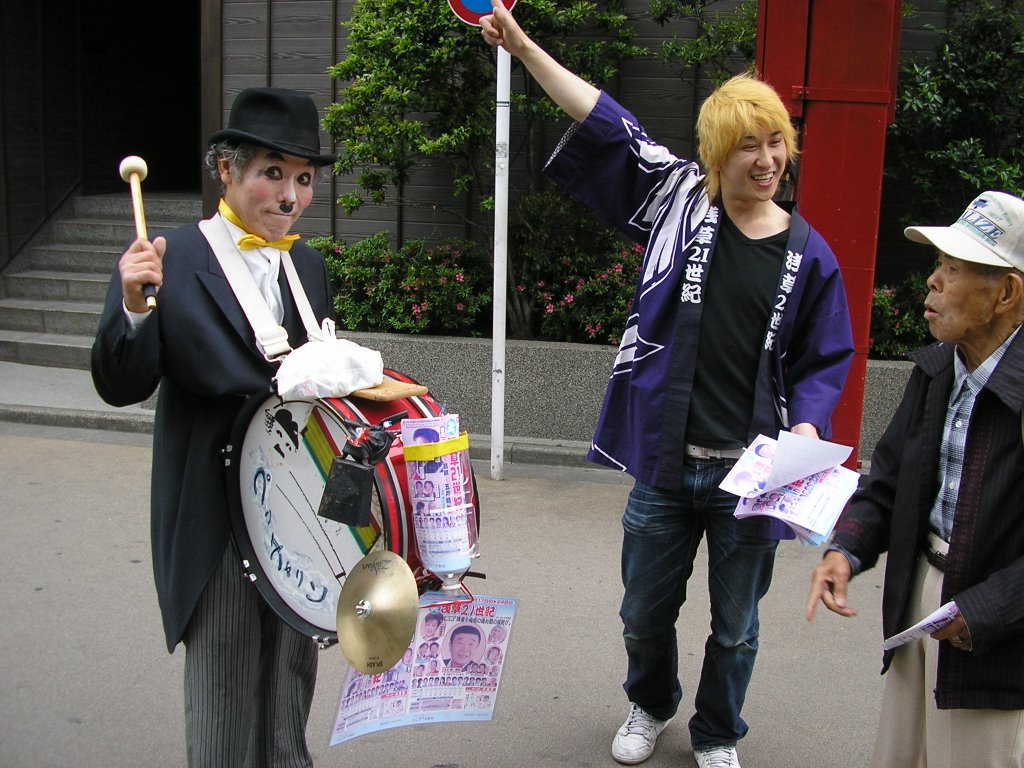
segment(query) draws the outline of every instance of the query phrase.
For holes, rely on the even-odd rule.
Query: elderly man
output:
[[[1024,527],[1022,413],[1024,398],[1024,338],[1018,333],[1024,313],[1024,200],[1001,192],[986,192],[978,197],[951,227],[909,227],[906,237],[938,248],[938,263],[929,278],[924,313],[936,343],[912,355],[915,365],[900,405],[873,455],[870,474],[840,521],[824,557],[813,573],[806,615],[812,619],[818,600],[843,617],[856,615],[846,600],[850,578],[875,565],[881,553],[887,552],[882,611],[884,634],[889,637],[916,623],[943,604],[954,601],[960,615],[930,637],[884,652],[883,671],[887,675],[873,767],[1024,766]]]

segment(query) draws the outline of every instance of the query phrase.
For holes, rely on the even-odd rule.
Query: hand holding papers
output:
[[[789,432],[781,432],[777,441],[760,434],[746,450],[720,485],[721,489],[740,497],[734,515],[739,518],[757,515],[767,515],[785,522],[803,543],[817,546],[824,542],[832,530],[845,504],[857,487],[858,473],[840,466],[851,454],[852,448],[830,442],[803,437]]]
[[[951,601],[945,604],[913,626],[883,641],[882,646],[884,650],[890,650],[917,639],[929,636],[953,622],[959,615],[959,611],[955,602]]]

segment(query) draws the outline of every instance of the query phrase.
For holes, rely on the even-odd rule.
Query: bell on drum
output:
[[[332,521],[355,527],[364,527],[372,524],[371,507],[373,488],[373,466],[356,462],[342,457],[335,457],[328,475],[318,511],[318,515]]]
[[[387,458],[396,434],[388,428],[409,414],[403,411],[394,415],[382,425],[367,427],[355,422],[348,424],[357,431],[342,447],[343,456],[336,456],[333,461],[326,482],[318,513],[322,517],[354,527],[363,527],[371,524],[372,467]]]

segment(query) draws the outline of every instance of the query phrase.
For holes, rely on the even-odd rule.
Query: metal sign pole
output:
[[[491,478],[497,480],[503,479],[505,379],[505,364],[507,253],[510,89],[511,56],[502,48],[497,48],[497,57],[494,221],[492,359],[491,445]]]
[[[500,481],[503,476],[505,380],[505,361],[507,257],[510,85],[511,55],[500,46],[497,50],[494,221],[492,352],[491,444],[491,478]],[[480,26],[482,17],[492,12],[491,0],[448,0],[449,6],[459,19],[471,25]],[[500,0],[507,10],[512,10],[517,0]]]

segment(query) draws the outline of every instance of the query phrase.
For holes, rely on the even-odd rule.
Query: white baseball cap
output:
[[[977,197],[952,226],[913,226],[905,229],[905,236],[914,242],[931,244],[944,253],[961,260],[1002,267],[1012,267],[1024,272],[1024,200],[1009,194],[997,191],[987,191]]]

